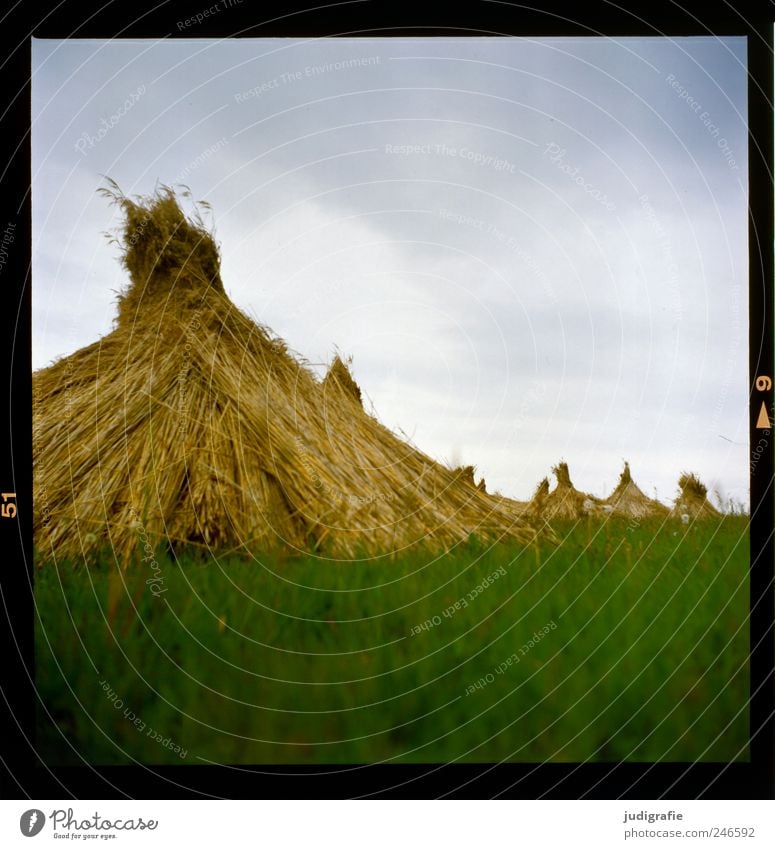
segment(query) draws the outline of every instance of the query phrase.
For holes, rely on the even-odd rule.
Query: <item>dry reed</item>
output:
[[[550,492],[548,479],[544,478],[539,484],[527,509],[528,515],[547,521],[558,520],[575,520],[589,513],[591,508],[601,504],[600,500],[590,495],[580,492],[574,487],[570,477],[568,466],[566,462],[561,462],[551,469],[557,480],[557,486]]]
[[[448,549],[476,534],[481,539],[530,542],[536,535],[515,501],[485,493],[404,441],[363,410],[359,390],[345,365],[337,357],[323,382],[272,333],[243,314],[227,297],[220,275],[219,249],[199,216],[186,217],[171,189],[162,188],[150,197],[129,200],[113,185],[105,192],[122,210],[125,220],[117,239],[131,283],[119,298],[116,327],[108,336],[35,373],[34,460],[36,471],[35,545],[58,558],[110,545],[124,564],[144,545],[198,545],[206,549],[255,551],[283,547],[344,559],[420,546]],[[46,515],[39,503],[45,492]]]
[[[720,513],[710,502],[707,498],[707,488],[695,473],[683,472],[678,480],[679,495],[671,512],[675,515],[687,515],[692,519],[698,519],[718,517]]]
[[[623,470],[620,476],[617,486],[609,497],[604,501],[617,513],[633,518],[639,519],[656,516],[665,517],[669,511],[667,507],[656,500],[645,495],[635,483],[632,478],[629,463],[625,461]]]

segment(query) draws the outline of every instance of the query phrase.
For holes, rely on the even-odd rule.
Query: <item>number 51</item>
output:
[[[16,492],[12,493],[0,493],[1,496],[4,503],[0,507],[0,515],[4,518],[15,518],[17,514],[17,507],[15,503],[6,503],[9,498],[14,499],[16,498]]]

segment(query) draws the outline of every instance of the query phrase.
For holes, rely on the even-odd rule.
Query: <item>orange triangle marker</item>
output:
[[[756,424],[756,428],[763,429],[770,429],[771,425],[766,406],[764,402],[762,402],[761,408]]]

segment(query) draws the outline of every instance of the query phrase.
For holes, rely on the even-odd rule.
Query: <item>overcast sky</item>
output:
[[[103,233],[117,224],[116,210],[95,192],[109,174],[127,194],[148,194],[160,183],[186,183],[196,198],[209,201],[223,257],[222,275],[229,297],[313,364],[328,362],[336,350],[353,357],[353,373],[379,418],[439,461],[475,464],[491,489],[525,500],[554,463],[564,457],[577,487],[601,496],[611,492],[626,457],[641,488],[669,503],[681,470],[692,470],[725,495],[748,503],[747,376],[747,162],[746,51],[744,39],[463,39],[339,40],[33,41],[33,366],[39,368],[111,332],[116,295],[127,279]]]

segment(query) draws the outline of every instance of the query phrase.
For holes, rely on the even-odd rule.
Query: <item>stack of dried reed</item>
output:
[[[707,488],[695,473],[682,472],[678,482],[679,494],[671,511],[673,515],[687,516],[691,519],[699,519],[719,517],[721,513],[713,506],[707,498]]]
[[[633,518],[640,519],[648,517],[664,517],[669,513],[668,508],[655,499],[651,499],[642,492],[632,479],[629,464],[626,460],[617,486],[605,503],[611,507],[614,512]]]
[[[561,462],[551,469],[557,480],[557,486],[550,493],[548,480],[544,478],[540,483],[527,508],[527,513],[532,517],[540,518],[544,521],[559,520],[575,520],[589,513],[602,503],[599,499],[579,491],[575,488],[570,477],[567,462]]]
[[[537,486],[530,500],[527,504],[525,510],[532,520],[538,522],[545,521],[545,511],[546,501],[550,491],[550,484],[548,478],[544,477]]]
[[[282,342],[235,307],[224,292],[217,245],[199,216],[186,217],[172,191],[164,187],[151,197],[128,199],[114,186],[107,192],[123,211],[124,221],[118,240],[131,282],[120,298],[116,327],[107,337],[34,374],[35,543],[45,556],[79,556],[96,546],[110,545],[124,562],[143,544],[187,544],[220,551],[263,551],[280,546],[345,559],[425,545],[434,550],[451,548],[474,534],[484,539],[529,542],[536,534],[508,499],[487,495],[395,435],[362,409],[358,396],[336,362],[323,383]]]

